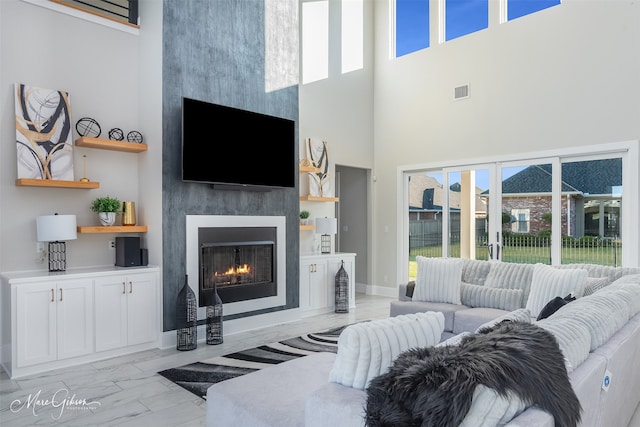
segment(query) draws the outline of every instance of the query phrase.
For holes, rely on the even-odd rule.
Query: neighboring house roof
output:
[[[612,186],[622,186],[622,162],[620,158],[589,161],[562,163],[562,192],[579,193],[586,195],[609,195],[613,193]],[[551,170],[551,164],[544,165],[532,165],[506,179],[502,183],[502,194],[533,193],[552,193]],[[597,172],[593,173],[596,166]],[[482,194],[488,194],[487,190]]]
[[[424,175],[414,175],[410,177],[409,188],[409,201],[410,211],[423,211],[428,212],[433,211],[441,212],[444,201],[445,192],[441,183],[436,179],[432,177]],[[460,187],[459,183],[454,183],[449,188],[449,202],[451,210],[459,210],[461,201]],[[476,211],[486,211],[486,202],[479,197],[481,189],[476,188]],[[432,200],[427,201],[428,197],[424,194],[426,189],[433,189],[432,195]]]

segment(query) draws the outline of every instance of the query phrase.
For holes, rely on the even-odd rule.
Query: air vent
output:
[[[454,88],[454,100],[458,100],[466,98],[470,97],[469,96],[469,86],[470,85],[467,84],[460,86]]]

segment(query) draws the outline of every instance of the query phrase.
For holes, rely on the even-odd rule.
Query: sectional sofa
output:
[[[399,285],[399,299],[391,303],[389,318],[350,326],[340,336],[337,353],[317,353],[213,385],[208,389],[206,419],[207,426],[363,426],[366,401],[366,388],[372,379],[385,372],[400,352],[414,347],[454,345],[463,337],[504,320],[530,322],[552,333],[559,345],[571,385],[582,407],[582,426],[627,426],[640,400],[640,323],[640,269],[577,264],[554,267],[538,264],[515,264],[441,258],[419,259],[418,274],[414,286]],[[497,425],[554,427],[554,419],[549,413],[516,399],[500,399],[488,389],[477,395],[461,426],[490,426]],[[571,294],[577,299],[569,302],[563,298]],[[538,320],[540,313],[548,314],[552,312],[548,317]]]

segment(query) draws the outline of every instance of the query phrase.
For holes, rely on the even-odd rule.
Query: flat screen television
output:
[[[182,181],[214,184],[214,188],[231,189],[262,189],[295,187],[296,177],[296,153],[295,122],[291,120],[230,107],[183,97],[182,103]]]

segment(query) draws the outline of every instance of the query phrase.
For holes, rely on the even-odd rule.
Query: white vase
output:
[[[114,212],[99,212],[98,215],[101,225],[106,226],[112,226],[115,222],[116,217],[116,213]]]

